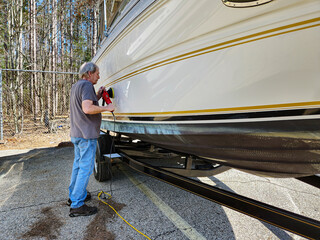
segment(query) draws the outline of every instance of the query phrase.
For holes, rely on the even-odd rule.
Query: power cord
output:
[[[132,228],[139,233],[148,239],[151,240],[148,236],[138,230],[134,227],[121,216],[111,205],[101,199],[100,197],[102,194],[110,196],[109,197],[104,199],[108,200],[111,199],[112,196],[109,194],[105,192],[101,191],[98,195],[98,199],[102,202],[110,207],[120,218]]]
[[[148,239],[151,240],[150,238],[138,230],[134,227],[121,216],[111,205],[104,201],[99,197],[104,193],[104,199],[108,200],[111,199],[111,198],[113,194],[112,188],[113,176],[111,166],[112,168],[111,160],[110,161],[107,161],[108,166],[108,170],[110,178],[110,193],[112,194],[109,194],[101,190],[98,195],[98,199],[103,203],[110,207],[120,218],[132,228],[139,233]],[[110,160],[111,158],[111,154],[112,154],[114,146],[114,137],[116,136],[112,136],[112,138],[110,150]],[[116,118],[113,112],[111,112],[113,116],[114,124],[114,128],[113,132],[115,133]],[[110,197],[106,198],[105,196],[107,195]]]

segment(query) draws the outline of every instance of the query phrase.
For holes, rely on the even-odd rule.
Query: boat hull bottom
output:
[[[247,172],[261,176],[272,177],[297,177],[308,176],[320,173],[320,150],[306,149],[297,147],[294,149],[284,149],[274,146],[270,146],[270,142],[274,143],[279,142],[286,142],[290,144],[291,139],[280,137],[251,136],[239,135],[214,135],[207,136],[199,135],[174,137],[172,136],[150,136],[130,134],[128,136],[132,138],[136,138],[170,150],[201,157],[216,163],[238,169]],[[261,147],[255,146],[249,148],[240,144],[244,141],[247,145],[251,142],[256,145],[261,144]],[[186,143],[181,145],[181,142]]]
[[[157,134],[152,134],[150,129],[145,125],[145,133],[139,133],[139,127],[134,124],[115,124],[107,121],[103,121],[102,128],[111,130],[114,128],[120,133],[134,139],[139,139],[157,146],[184,154],[189,155],[194,155],[208,160],[217,163],[261,176],[274,177],[300,177],[314,175],[320,173],[320,131],[313,129],[302,129],[305,131],[290,131],[290,129],[282,128],[285,132],[275,131],[263,131],[252,128],[250,128],[250,124],[246,124],[247,130],[244,130],[240,125],[237,132],[221,130],[221,126],[207,126],[211,131],[204,131],[196,126],[189,128],[194,130],[187,132],[180,128],[180,134],[175,134],[171,125],[171,132],[165,133],[164,128],[170,129],[170,126],[158,126],[157,130]],[[312,124],[304,123],[305,128],[316,127]]]

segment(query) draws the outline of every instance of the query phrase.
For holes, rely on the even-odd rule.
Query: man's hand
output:
[[[107,89],[103,86],[101,86],[98,91],[97,94],[98,101],[102,96],[102,92],[106,90]]]
[[[107,111],[113,112],[115,109],[114,105],[111,103],[110,104],[105,107],[107,107]]]

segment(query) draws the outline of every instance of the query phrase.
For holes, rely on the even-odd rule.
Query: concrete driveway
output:
[[[97,200],[97,194],[102,190],[112,193],[112,199],[108,201],[118,212],[124,218],[137,229],[152,239],[272,239],[303,239],[303,238],[224,207],[152,178],[133,171],[124,165],[120,164],[114,168],[114,177],[112,181],[99,183],[92,176],[88,188],[94,198],[87,204],[99,206],[99,211],[97,215],[87,217],[69,218],[69,207],[65,204],[68,194],[68,187],[73,159],[73,147],[64,148],[50,148],[26,150],[14,150],[0,151],[0,220],[1,226],[0,239],[124,239],[147,239],[130,227],[107,206]],[[209,178],[202,178],[201,181],[216,185],[224,189],[241,194],[314,219],[320,220],[320,190],[294,179],[281,179],[263,178],[251,175],[235,170],[231,170]]]

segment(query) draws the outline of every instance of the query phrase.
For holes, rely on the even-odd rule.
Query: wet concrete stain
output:
[[[56,148],[72,147],[74,146],[72,142],[68,141],[69,142],[60,142]]]
[[[107,230],[106,224],[112,220],[117,214],[107,205],[95,199],[91,200],[93,206],[98,206],[98,213],[94,217],[94,218],[86,228],[85,234],[83,240],[112,240],[116,239],[116,235],[113,233]],[[53,207],[46,207],[41,210],[43,216],[36,222],[31,226],[29,231],[20,236],[23,239],[44,238],[48,240],[54,239],[58,239],[60,233],[60,229],[64,224],[56,215],[54,212]],[[122,208],[126,206],[125,204],[118,203],[109,198],[108,200],[102,199],[106,202],[112,206],[118,213]]]
[[[60,229],[63,225],[63,224],[60,219],[56,216],[52,210],[52,207],[46,207],[41,210],[41,212],[44,216],[44,218],[42,218],[38,221],[32,225],[30,230],[22,235],[21,237],[25,239],[27,239],[37,237],[42,237],[48,239],[46,240],[53,239],[57,239],[57,235],[59,235]]]
[[[96,200],[95,203],[97,202],[98,208],[98,212],[95,217],[92,221],[87,227],[86,232],[84,238],[84,240],[93,240],[91,239],[100,240],[114,240],[115,238],[115,234],[111,232],[108,231],[106,227],[106,223],[115,217],[116,213],[107,205],[101,202]],[[102,200],[110,204],[118,213],[123,207],[127,206],[125,204],[117,203],[112,200],[113,199],[110,199],[106,200]]]

